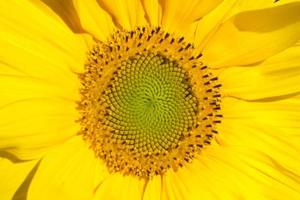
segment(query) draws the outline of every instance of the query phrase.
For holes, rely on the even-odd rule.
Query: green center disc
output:
[[[116,72],[114,77],[104,95],[104,98],[108,105],[106,109],[105,121],[106,125],[113,129],[112,133],[112,137],[130,149],[138,152],[151,153],[163,152],[177,146],[183,135],[187,133],[195,124],[197,112],[197,100],[193,93],[185,70],[175,62],[168,59],[161,55],[149,53],[135,56],[123,62]]]

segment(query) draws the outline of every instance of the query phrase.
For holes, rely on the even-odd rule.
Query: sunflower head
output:
[[[194,157],[205,145],[209,144],[215,132],[215,124],[220,122],[220,85],[217,80],[201,61],[202,54],[194,49],[193,45],[185,42],[183,37],[177,38],[159,28],[147,27],[139,27],[132,31],[120,30],[114,33],[106,43],[98,42],[89,54],[89,58],[85,66],[85,72],[80,75],[83,87],[81,91],[82,99],[79,104],[79,109],[82,115],[81,119],[82,129],[80,133],[91,145],[97,156],[103,160],[111,171],[134,175],[140,177],[147,177],[164,173],[169,168],[176,170],[187,162],[191,162]]]

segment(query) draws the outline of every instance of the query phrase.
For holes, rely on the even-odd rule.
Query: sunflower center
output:
[[[105,92],[104,98],[107,106],[105,118],[105,125],[113,129],[113,137],[117,139],[120,143],[124,142],[127,147],[141,153],[143,152],[152,153],[163,152],[177,145],[182,135],[194,126],[197,112],[197,99],[192,93],[188,78],[184,70],[176,63],[159,54],[144,53],[130,58],[122,63],[120,69],[116,71],[114,78],[111,82],[109,88]]]
[[[159,28],[143,27],[130,31],[118,30],[105,42],[95,42],[95,46],[89,53],[84,72],[79,76],[82,84],[81,92],[81,100],[78,104],[78,109],[82,117],[77,121],[82,125],[79,133],[90,145],[96,156],[104,162],[111,173],[120,173],[145,178],[165,173],[169,169],[176,170],[197,157],[204,148],[209,145],[217,132],[216,125],[221,122],[220,105],[220,89],[221,85],[206,65],[202,63],[201,58],[202,54],[195,49],[192,44],[185,42],[183,37],[177,38]]]

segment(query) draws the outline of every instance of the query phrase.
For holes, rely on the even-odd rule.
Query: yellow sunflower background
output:
[[[30,200],[53,199],[75,200],[102,199],[141,199],[146,200],[165,199],[290,199],[300,199],[300,36],[300,0],[251,0],[122,0],[41,0],[0,0],[0,7],[0,199],[26,199]],[[77,76],[85,72],[89,53],[96,43],[108,43],[110,36],[120,30],[130,32],[139,27],[159,27],[166,33],[170,33],[175,38],[183,37],[187,44],[192,44],[195,50],[201,53],[200,61],[211,73],[215,75],[222,86],[220,90],[222,122],[216,126],[217,132],[206,146],[192,160],[176,170],[171,167],[162,173],[145,178],[111,171],[79,133],[85,121],[78,122],[81,116],[77,103],[82,100],[82,80]]]

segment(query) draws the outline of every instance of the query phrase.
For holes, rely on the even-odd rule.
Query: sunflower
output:
[[[0,2],[1,49],[0,62],[0,199],[62,199],[66,200],[111,199],[154,199],[300,199],[300,42],[300,2],[295,0],[266,0],[262,1],[230,0],[118,0],[114,1],[104,0],[12,0]]]

